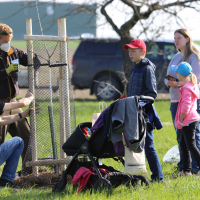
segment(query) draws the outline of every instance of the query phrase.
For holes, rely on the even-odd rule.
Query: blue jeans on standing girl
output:
[[[181,172],[183,170],[183,166],[182,157],[180,146],[181,134],[181,129],[179,129],[175,128],[175,129],[177,136],[177,140],[179,148],[180,156],[180,162],[178,163],[178,167]],[[176,103],[171,103],[170,108],[172,119],[173,120],[173,124],[174,124],[176,113],[178,106],[178,102]],[[200,150],[200,134],[199,127],[200,129],[199,124],[196,129],[195,135],[196,145],[199,150]],[[194,156],[191,156],[192,160],[192,167],[191,172],[197,174],[199,170],[199,165],[198,167],[197,163],[193,157]]]

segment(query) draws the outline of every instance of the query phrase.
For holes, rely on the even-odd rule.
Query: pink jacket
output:
[[[197,104],[196,100],[198,99],[199,91],[197,84],[195,85],[193,85],[189,80],[184,86],[179,89],[180,99],[177,110],[175,120],[175,127],[179,128],[177,129],[182,129],[182,127],[187,125],[191,123],[200,119],[200,117],[196,110],[197,110]],[[180,114],[182,113],[186,113],[186,115],[182,123],[179,120]]]

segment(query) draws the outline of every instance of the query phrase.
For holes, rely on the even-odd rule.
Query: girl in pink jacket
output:
[[[181,62],[178,66],[171,66],[171,70],[176,72],[177,74],[177,78],[185,83],[185,85],[181,87],[180,88],[179,90],[180,98],[175,119],[175,125],[178,129],[182,129],[181,134],[180,148],[182,153],[183,163],[183,172],[181,172],[181,175],[191,175],[191,168],[190,151],[194,158],[200,168],[200,152],[196,145],[195,136],[195,130],[198,125],[200,117],[196,110],[197,110],[197,104],[196,100],[198,99],[199,95],[199,89],[197,84],[197,80],[196,76],[192,73],[192,68],[189,63],[185,62]]]

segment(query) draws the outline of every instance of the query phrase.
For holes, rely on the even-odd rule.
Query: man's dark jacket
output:
[[[12,46],[11,47],[9,50],[9,52],[0,51],[0,97],[1,99],[8,98],[13,98],[17,96],[19,92],[18,81],[18,75],[17,71],[10,72],[9,76],[6,72],[6,68],[8,68],[11,63],[12,60],[19,59],[19,64],[22,65],[27,66],[27,54],[20,50]]]
[[[131,74],[128,88],[127,97],[132,96],[138,96],[142,95],[149,96],[153,97],[155,99],[157,96],[156,80],[155,73],[156,67],[149,59],[145,58],[143,58],[139,63],[134,65],[133,69],[131,70]]]

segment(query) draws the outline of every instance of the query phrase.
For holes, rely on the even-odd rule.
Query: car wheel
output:
[[[99,78],[98,77],[95,81],[94,88],[94,92],[98,100],[115,100],[120,97],[120,93],[117,91],[120,91],[121,93],[122,90],[120,82],[115,78],[107,76],[103,76]]]

